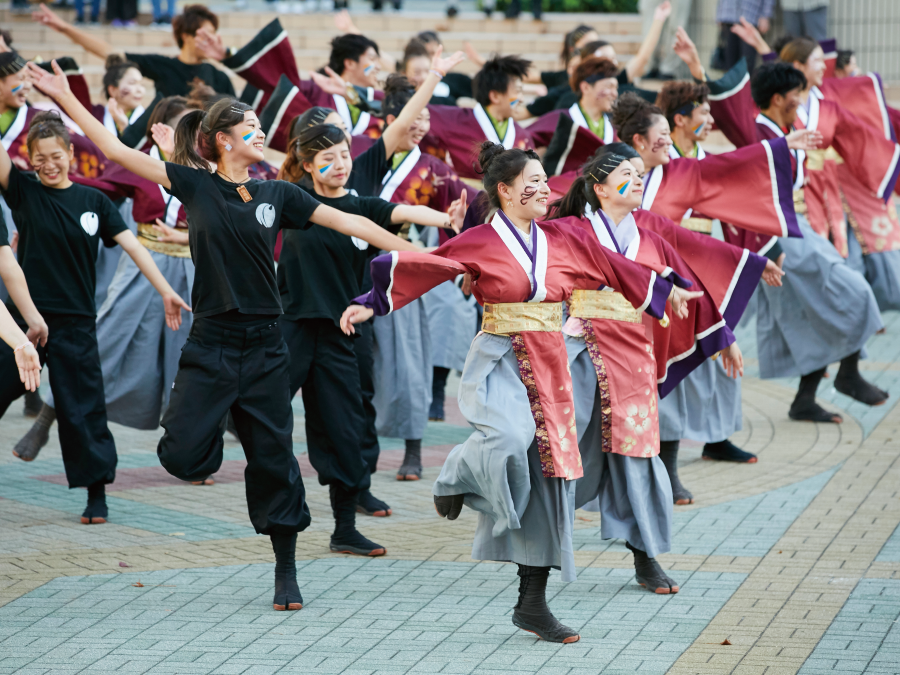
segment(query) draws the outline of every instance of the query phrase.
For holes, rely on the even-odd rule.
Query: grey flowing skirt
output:
[[[407,439],[422,439],[427,422],[432,396],[433,369],[431,355],[431,343],[425,305],[421,298],[388,315],[376,317],[374,321],[374,367],[375,395],[373,401],[376,411],[376,431],[379,436]]]
[[[601,398],[596,395],[599,390],[596,372],[583,338],[566,336],[566,345],[572,377],[579,447],[585,475],[576,481],[575,507],[601,513],[601,539],[624,539],[634,547],[654,557],[671,549],[673,501],[670,481],[664,465],[658,456],[649,458],[631,457],[602,451]]]
[[[860,350],[871,336],[883,326],[877,304],[871,288],[863,276],[851,268],[828,241],[814,232],[804,217],[798,214],[803,239],[783,238],[779,240],[786,254],[782,288],[773,288],[761,283],[759,287],[757,328],[760,375],[763,379],[809,374]]]
[[[466,505],[479,513],[472,555],[474,559],[500,561],[561,569],[563,581],[574,581],[575,573],[572,534],[574,522],[575,482],[559,478],[545,478],[542,474],[535,438],[535,426],[526,389],[520,378],[518,363],[509,338],[482,333],[474,339],[463,370],[458,398],[460,410],[474,429],[470,437],[451,451],[433,488],[434,494],[440,496],[464,494]]]
[[[705,443],[715,443],[726,439],[742,428],[741,379],[734,379],[727,375],[720,362],[707,359],[687,377],[678,384],[676,388],[658,402],[660,441],[674,441],[686,438]]]
[[[847,262],[855,270],[864,276],[869,283],[881,311],[894,310],[900,309],[900,250],[895,250],[872,253],[864,255],[852,230],[848,229],[848,245],[849,255]]]
[[[432,351],[432,365],[462,371],[472,341],[477,331],[478,314],[474,295],[467,298],[453,281],[447,281],[431,290],[423,296],[427,312]]]

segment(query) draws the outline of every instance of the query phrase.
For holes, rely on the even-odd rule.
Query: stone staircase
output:
[[[353,16],[354,22],[363,33],[378,43],[382,54],[399,59],[408,40],[420,30],[438,30],[448,53],[461,49],[467,40],[484,56],[494,52],[523,55],[543,70],[557,70],[564,33],[584,22],[597,28],[602,38],[615,46],[623,61],[636,52],[642,39],[639,15],[609,14],[547,14],[540,23],[524,18],[519,20],[485,19],[484,15],[471,12],[449,19],[439,12],[404,12],[397,14],[361,14]],[[270,12],[226,12],[220,14],[220,31],[227,45],[237,48],[248,42],[260,29],[277,16],[289,34],[301,74],[318,68],[327,62],[330,40],[339,34],[331,14],[277,14]],[[13,15],[4,8],[0,12],[0,25],[12,31],[16,49],[25,57],[47,60],[70,55],[82,66],[96,100],[100,100],[101,82],[104,70],[102,60],[86,52],[63,36],[31,21],[29,16]],[[178,51],[172,32],[142,25],[134,29],[115,29],[105,26],[85,29],[123,51],[177,55]],[[478,68],[468,60],[459,66],[459,72],[474,73]],[[237,92],[243,88],[243,79],[232,74]],[[60,12],[68,20],[72,20],[74,12]],[[142,17],[142,23],[149,23],[149,17]],[[152,99],[152,85],[147,96]]]

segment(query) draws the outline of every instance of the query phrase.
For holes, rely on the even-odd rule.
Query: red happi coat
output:
[[[533,147],[528,132],[510,118],[504,139],[499,138],[484,108],[479,103],[474,109],[460,108],[452,106],[428,105],[431,116],[431,129],[420,144],[423,151],[446,160],[462,178],[481,180],[481,175],[473,167],[482,143],[487,140],[500,144],[509,149],[514,147],[524,149]]]
[[[655,273],[616,254],[608,253],[585,232],[551,221],[533,225],[531,253],[499,211],[491,223],[475,227],[451,239],[431,254],[411,252],[394,252],[375,258],[371,265],[373,290],[358,300],[381,316],[400,308],[439,284],[465,273],[472,274],[474,294],[479,303],[559,303],[570,296],[578,280],[585,280],[595,286],[605,285],[619,290],[631,304],[661,319],[671,285]],[[529,397],[544,476],[574,479],[583,475],[577,440],[571,379],[563,336],[560,332],[525,331],[509,334],[519,365],[520,375]]]
[[[18,111],[12,123],[0,140],[16,167],[24,171],[32,171],[26,141],[29,128],[32,120],[39,110],[30,106],[22,106]],[[70,135],[74,150],[75,158],[70,167],[69,177],[83,176],[89,178],[95,178],[103,174],[107,167],[111,165],[100,149],[88,138],[73,131]]]
[[[838,168],[843,196],[855,191],[844,187],[843,171],[849,172],[865,192],[884,201],[894,189],[900,169],[900,147],[844,108],[811,92],[809,104],[809,114],[804,123],[805,111],[799,113],[795,128],[807,126],[818,130],[824,137],[824,148],[833,147],[844,160],[844,169]],[[709,83],[711,108],[717,124],[731,142],[740,147],[755,143],[760,139],[772,139],[784,136],[784,132],[764,116],[758,113],[751,99],[745,65],[742,61],[718,81]],[[822,203],[822,195],[829,195],[829,184],[834,185],[826,173],[816,176],[815,171],[823,171],[816,166],[808,173],[805,152],[796,151],[794,189],[800,189],[810,182],[816,182],[807,194],[808,218],[813,229],[822,234],[827,234],[831,229],[830,221],[822,221],[837,211],[828,198]],[[860,236],[867,241],[877,233],[872,220],[860,223]],[[747,246],[753,245],[746,239]]]
[[[604,133],[603,138],[599,138],[591,131],[578,102],[566,109],[554,110],[540,117],[526,128],[535,148],[547,147],[557,131],[560,117],[565,117],[572,121],[575,125],[587,131],[594,138],[605,144],[611,143],[618,140],[609,115],[604,114]]]
[[[783,236],[801,236],[793,206],[791,190],[791,156],[785,140],[773,140],[717,155],[706,155],[701,159],[678,157],[653,169],[645,175],[642,208],[678,222],[696,212],[758,232],[768,240]],[[549,182],[554,198],[565,195],[576,176],[574,172],[552,178]]]
[[[735,340],[731,327],[719,309],[727,307],[737,323],[765,267],[766,259],[710,238],[688,231],[668,219],[639,209],[618,225],[632,230],[633,235],[623,253],[626,257],[652,269],[673,269],[679,276],[692,282],[691,290],[704,290],[704,296],[690,302],[688,320],[674,319],[665,326],[644,316],[641,323],[630,317],[580,319],[570,318],[564,332],[583,335],[597,375],[604,413],[601,420],[604,451],[635,457],[652,457],[659,453],[657,394],[662,398],[704,360],[720,352]],[[560,221],[582,228],[608,249],[618,251],[621,247],[606,216],[592,213],[590,218],[568,218]],[[704,268],[703,276],[697,273],[670,242],[674,242]],[[704,278],[713,284],[712,288],[705,287]]]

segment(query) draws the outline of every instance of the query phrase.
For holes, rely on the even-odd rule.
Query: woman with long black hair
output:
[[[55,76],[30,66],[42,90],[49,92],[111,160],[162,186],[182,202],[188,219],[191,254],[197,272],[191,294],[195,319],[190,336],[184,348],[168,408],[161,423],[166,431],[157,448],[161,463],[174,476],[188,481],[204,480],[221,466],[223,442],[221,423],[230,409],[248,460],[245,476],[250,519],[258,533],[270,535],[276,558],[274,609],[298,610],[302,607],[294,559],[297,533],[309,525],[310,515],[291,437],[293,424],[288,373],[289,356],[277,322],[282,310],[275,277],[273,250],[279,228],[309,228],[314,223],[363,239],[383,248],[408,250],[413,247],[362,217],[345,214],[316,201],[300,188],[284,181],[258,181],[249,177],[248,168],[263,159],[263,135],[251,107],[234,99],[221,99],[207,111],[191,111],[177,125],[173,162],[165,162],[123,145],[72,96],[63,73],[54,62]]]

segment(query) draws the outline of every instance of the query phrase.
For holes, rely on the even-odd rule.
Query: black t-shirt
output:
[[[558,71],[544,71],[540,73],[540,78],[542,82],[549,90],[560,86],[569,84],[569,73],[565,70]]]
[[[43,313],[69,314],[95,316],[96,261],[101,239],[107,247],[115,246],[114,237],[128,228],[110,199],[98,190],[78,184],[62,189],[44,187],[37,179],[11,166],[8,189],[3,192],[19,233],[18,260],[24,272],[31,296],[38,310]],[[8,245],[8,232],[4,224],[0,233],[0,245]]]
[[[550,88],[547,94],[537,98],[532,102],[527,105],[527,109],[533,116],[538,117],[559,108],[558,101],[564,96],[572,94],[572,90],[567,82],[564,84]]]
[[[197,270],[192,291],[192,308],[196,319],[236,310],[243,314],[281,314],[282,310],[276,282],[273,256],[278,230],[287,228],[304,229],[312,225],[309,219],[320,203],[297,186],[285,181],[261,181],[253,179],[243,184],[253,198],[245,203],[238,193],[234,184],[204,170],[166,163],[167,174],[172,185],[170,192],[183,203],[188,221],[191,256]]]
[[[338,326],[341,315],[355,297],[364,292],[362,286],[365,268],[373,249],[364,242],[358,243],[366,248],[362,249],[348,236],[324,227],[316,227],[301,231],[286,231],[283,235],[283,247],[278,269],[279,287],[285,290],[285,316],[290,319],[311,318],[331,318]],[[349,194],[339,198],[315,197],[322,203],[349,214],[362,215],[389,231],[397,232],[401,225],[392,225],[391,216],[397,205],[377,197],[362,197]]]
[[[216,93],[234,96],[235,92],[232,83],[226,74],[209,63],[203,63],[192,65],[183,63],[176,57],[170,57],[157,54],[141,54],[125,53],[126,59],[136,64],[144,77],[154,81],[157,92],[165,97],[177,95],[188,96],[193,78],[198,78],[213,88]]]

